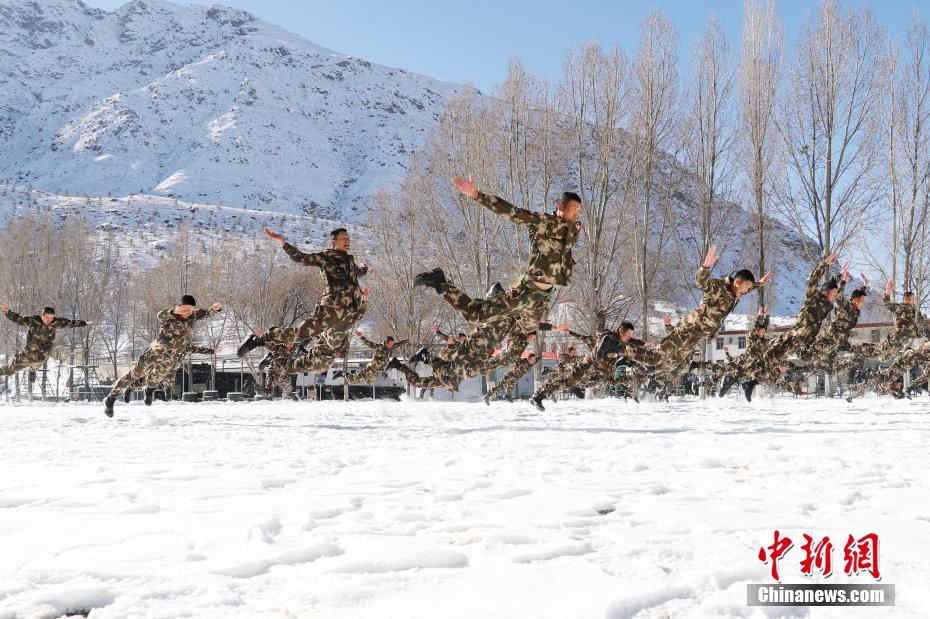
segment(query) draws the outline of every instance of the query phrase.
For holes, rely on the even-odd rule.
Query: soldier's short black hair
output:
[[[346,228],[342,227],[334,229],[330,232],[331,240],[336,240],[336,238],[340,235],[338,234],[344,233],[348,234],[348,232]]]
[[[46,306],[43,310],[43,314],[48,314],[55,315],[56,313],[53,307],[49,306]]]
[[[392,336],[387,336],[385,339],[385,341],[389,341],[387,340],[394,342],[395,340],[396,339]]]
[[[731,274],[731,278],[735,279],[739,279],[753,283],[756,281],[754,275],[750,270],[746,269],[739,269]]]
[[[916,294],[912,291],[906,291],[905,293],[904,291],[903,297],[914,297],[915,295]]]
[[[577,193],[569,191],[564,191],[560,196],[558,200],[558,205],[564,205],[572,201],[579,202],[577,203],[582,204],[582,201],[580,197]]]
[[[620,331],[622,332],[626,331],[635,330],[635,326],[631,322],[627,321],[623,321],[620,326]]]
[[[192,295],[185,294],[182,297],[178,305],[186,305],[195,306],[197,305],[195,299]]]
[[[467,334],[462,332],[459,332],[457,335],[458,339],[459,338],[467,337]]]
[[[838,285],[835,278],[832,278],[823,285],[822,290],[825,292],[838,289]]]
[[[572,351],[576,350],[576,347],[574,346],[570,346],[568,349],[568,351]]]
[[[527,358],[531,358],[529,357],[535,358],[536,356],[537,355],[533,352],[529,352],[531,353],[528,353]]]
[[[853,300],[863,297],[867,295],[867,291],[862,288],[858,288],[851,293],[850,298]]]

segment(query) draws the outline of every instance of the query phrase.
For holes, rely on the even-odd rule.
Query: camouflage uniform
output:
[[[72,328],[87,327],[87,322],[83,320],[71,320],[57,317],[48,325],[44,324],[40,315],[22,316],[11,310],[5,313],[8,319],[20,325],[28,327],[26,346],[15,355],[12,361],[4,366],[0,366],[0,376],[11,375],[22,369],[33,371],[42,367],[50,355],[55,345],[57,330],[63,328]]]
[[[840,282],[833,320],[828,327],[820,332],[811,345],[800,353],[800,359],[808,363],[809,368],[829,373],[851,369],[852,366],[836,358],[839,352],[850,347],[848,340],[851,332],[858,322],[860,311],[854,307],[851,300],[842,294],[846,282]],[[865,291],[864,285],[860,290]]]
[[[129,371],[114,383],[109,395],[115,398],[133,384],[149,380],[145,377],[163,377],[176,370],[185,354],[190,350],[193,331],[197,322],[215,313],[212,309],[199,308],[193,312],[186,321],[174,314],[174,309],[166,309],[159,312],[158,319],[161,323],[158,335]]]
[[[702,299],[698,307],[671,329],[655,348],[641,347],[632,349],[624,355],[644,365],[656,367],[660,374],[676,375],[692,356],[694,348],[700,341],[714,337],[719,330],[723,321],[736,305],[738,299],[729,289],[731,282],[728,278],[710,278],[708,269],[702,266],[695,275],[695,283],[703,292]]]
[[[157,389],[163,385],[167,386],[166,391],[175,384],[175,376],[184,359],[187,354],[201,354],[212,355],[215,351],[211,348],[195,346],[191,346],[187,352],[179,352],[176,356],[174,362],[156,366],[152,366],[147,373],[134,382],[129,388],[133,389],[150,388]]]
[[[263,385],[255,385],[254,389],[257,394],[267,397],[273,396],[275,388],[279,387],[283,396],[285,396],[293,391],[289,368],[289,364],[294,355],[294,347],[288,348],[286,343],[271,341],[266,343],[266,348],[271,354],[271,358],[265,370],[266,377]]]
[[[827,298],[822,290],[821,281],[824,275],[828,272],[830,266],[822,261],[811,273],[806,283],[806,294],[796,322],[790,330],[770,340],[761,359],[762,365],[766,368],[774,367],[784,358],[792,352],[810,345],[818,334],[823,321],[835,307]]]
[[[885,294],[882,299],[885,307],[894,317],[894,329],[879,346],[871,343],[863,343],[852,347],[852,352],[858,362],[860,368],[867,357],[882,362],[886,361],[898,354],[908,345],[911,340],[918,338],[930,339],[930,329],[924,316],[914,305],[893,302],[891,295]]]
[[[575,222],[569,222],[549,213],[535,212],[516,207],[502,199],[479,192],[476,201],[496,214],[512,222],[526,227],[529,231],[531,245],[529,263],[525,272],[509,289],[486,300],[473,299],[449,283],[443,296],[451,305],[462,313],[469,322],[481,322],[523,313],[522,328],[528,330],[545,315],[548,310],[554,285],[563,286],[569,284],[575,262],[571,254],[580,228]],[[542,290],[537,283],[548,289]]]
[[[303,265],[317,267],[322,271],[327,283],[327,289],[324,295],[320,298],[313,314],[298,327],[273,327],[261,338],[263,343],[270,340],[298,342],[308,340],[328,329],[346,329],[362,318],[362,292],[357,279],[367,273],[367,267],[357,266],[351,254],[333,249],[311,254],[304,253],[289,243],[285,243],[282,248],[292,260]]]
[[[524,376],[535,367],[535,363],[531,364],[528,359],[528,356],[523,356],[524,348],[525,347],[512,343],[508,351],[498,356],[503,357],[501,365],[507,365],[512,363],[512,367],[500,380],[494,387],[487,392],[486,399],[490,399],[502,393],[508,395],[518,382]]]
[[[372,360],[356,375],[350,379],[352,383],[367,384],[375,381],[385,369],[389,362],[392,352],[407,343],[407,339],[397,341],[392,349],[388,349],[386,345],[371,340],[360,334],[359,339],[372,350],[373,354]]]
[[[328,369],[336,357],[343,357],[348,354],[347,343],[347,334],[356,322],[360,321],[367,310],[367,298],[361,297],[356,313],[348,314],[319,333],[313,346],[305,355],[291,358],[288,364],[288,373],[323,373]]]
[[[606,383],[623,382],[614,380],[615,368],[614,357],[608,356],[598,360],[596,356],[597,342],[606,335],[616,335],[616,331],[604,331],[595,336],[573,335],[585,343],[589,350],[585,355],[551,373],[543,384],[538,387],[533,395],[534,399],[542,400],[549,398],[555,393],[575,387],[581,388],[592,387]],[[625,345],[630,349],[637,345],[642,345],[642,341],[631,338]]]

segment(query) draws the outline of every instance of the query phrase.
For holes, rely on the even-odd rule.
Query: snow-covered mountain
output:
[[[255,235],[251,224],[285,216],[301,226],[320,218],[351,222],[364,212],[368,198],[381,186],[396,186],[457,85],[329,51],[245,12],[220,6],[182,6],[159,0],[133,0],[114,12],[90,8],[78,0],[0,0],[0,105],[0,180],[44,207],[92,218],[101,229],[138,230],[138,246],[131,251],[142,263],[157,254],[160,223],[188,216],[197,226],[223,220],[228,228]],[[777,265],[777,312],[787,314],[797,310],[808,268],[794,253],[801,243],[796,233],[777,223],[771,257]],[[751,219],[734,204],[732,215],[721,227],[724,259],[717,271],[752,262]],[[696,207],[696,180],[686,174],[672,206],[679,220],[691,218]],[[686,281],[685,290],[675,301],[685,308],[693,306]],[[702,257],[694,255],[682,260],[684,272],[696,266]],[[663,174],[670,176],[677,163],[669,156]],[[213,234],[208,224],[201,232]]]
[[[412,156],[457,85],[329,51],[242,11],[219,6],[181,6],[158,0],[133,0],[114,12],[90,8],[78,0],[0,0],[0,131],[0,177],[59,194],[117,195],[148,194],[287,213],[352,218],[380,185],[398,183]]]

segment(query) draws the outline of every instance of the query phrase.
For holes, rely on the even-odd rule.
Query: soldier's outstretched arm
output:
[[[466,179],[459,177],[453,177],[452,183],[460,193],[473,199],[492,212],[514,223],[530,226],[537,225],[540,221],[539,214],[518,207],[498,197],[480,192],[470,177]]]
[[[29,317],[24,317],[15,312],[11,310],[9,304],[4,304],[2,307],[5,316],[11,321],[21,325],[29,325],[30,321]]]
[[[191,318],[191,320],[197,321],[219,312],[222,311],[223,305],[218,303],[214,303],[209,309],[199,308],[195,311]]]
[[[808,278],[806,284],[806,295],[809,297],[815,295],[820,289],[820,281],[829,268],[832,263],[828,263],[826,260],[821,262],[813,269]]]
[[[214,354],[214,349],[207,347],[195,346],[191,346],[189,353],[198,354],[210,355]]]
[[[88,327],[93,323],[83,320],[79,320],[60,318],[55,318],[55,326],[59,328],[77,328]]]
[[[355,335],[368,347],[373,349],[380,345],[364,336],[360,330],[355,330]]]
[[[160,311],[157,315],[157,319],[161,322],[166,322],[174,316],[173,312],[173,308],[169,308]]]
[[[409,343],[411,341],[407,338],[397,341],[395,341],[394,348],[398,348],[405,345]]]

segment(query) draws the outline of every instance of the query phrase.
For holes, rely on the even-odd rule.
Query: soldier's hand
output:
[[[825,258],[824,263],[828,265],[832,265],[835,264],[838,258],[838,253],[834,252]]]
[[[284,237],[280,234],[266,227],[264,230],[264,234],[269,238],[278,242],[282,247],[285,243]]]
[[[369,298],[368,297],[370,292],[370,288],[367,286],[365,286],[362,291],[362,297],[365,299]]]
[[[478,190],[470,175],[467,180],[457,176],[452,179],[453,184],[459,192],[473,199],[478,197]]]
[[[431,331],[435,334],[440,330],[437,327],[433,327]]]
[[[850,263],[847,261],[843,266],[841,272],[842,277],[844,281],[848,283],[852,278],[848,271]]]
[[[456,340],[453,338],[449,337],[447,340],[447,344],[454,344]]]
[[[94,322],[92,321],[85,321],[85,325],[86,327],[90,327],[93,326]]]
[[[769,306],[766,304],[764,307],[764,313],[765,315],[769,315]]]
[[[367,260],[363,260],[361,263],[361,267],[365,269],[367,269],[369,265],[369,263]]]
[[[767,285],[770,281],[772,277],[773,273],[771,271],[767,273],[757,282],[758,286],[763,287]]]
[[[355,334],[356,336],[360,337],[362,336],[362,332],[359,330],[355,330]]]
[[[570,330],[570,323],[566,322],[554,326],[552,330],[557,331],[565,332]]]
[[[713,245],[708,252],[703,263],[703,268],[708,269],[712,268],[719,260],[720,256],[716,253],[717,251],[717,246]]]
[[[11,308],[9,304],[8,303],[4,303],[2,307],[2,311],[5,313],[9,312]]]
[[[864,287],[868,288],[870,284],[868,279],[864,274],[860,272],[860,277],[863,281]]]
[[[223,309],[223,305],[219,303],[214,303],[211,307],[212,311],[218,312],[222,310]]]
[[[670,326],[672,321],[672,319],[670,315],[664,315],[663,318],[663,324],[666,326]]]

